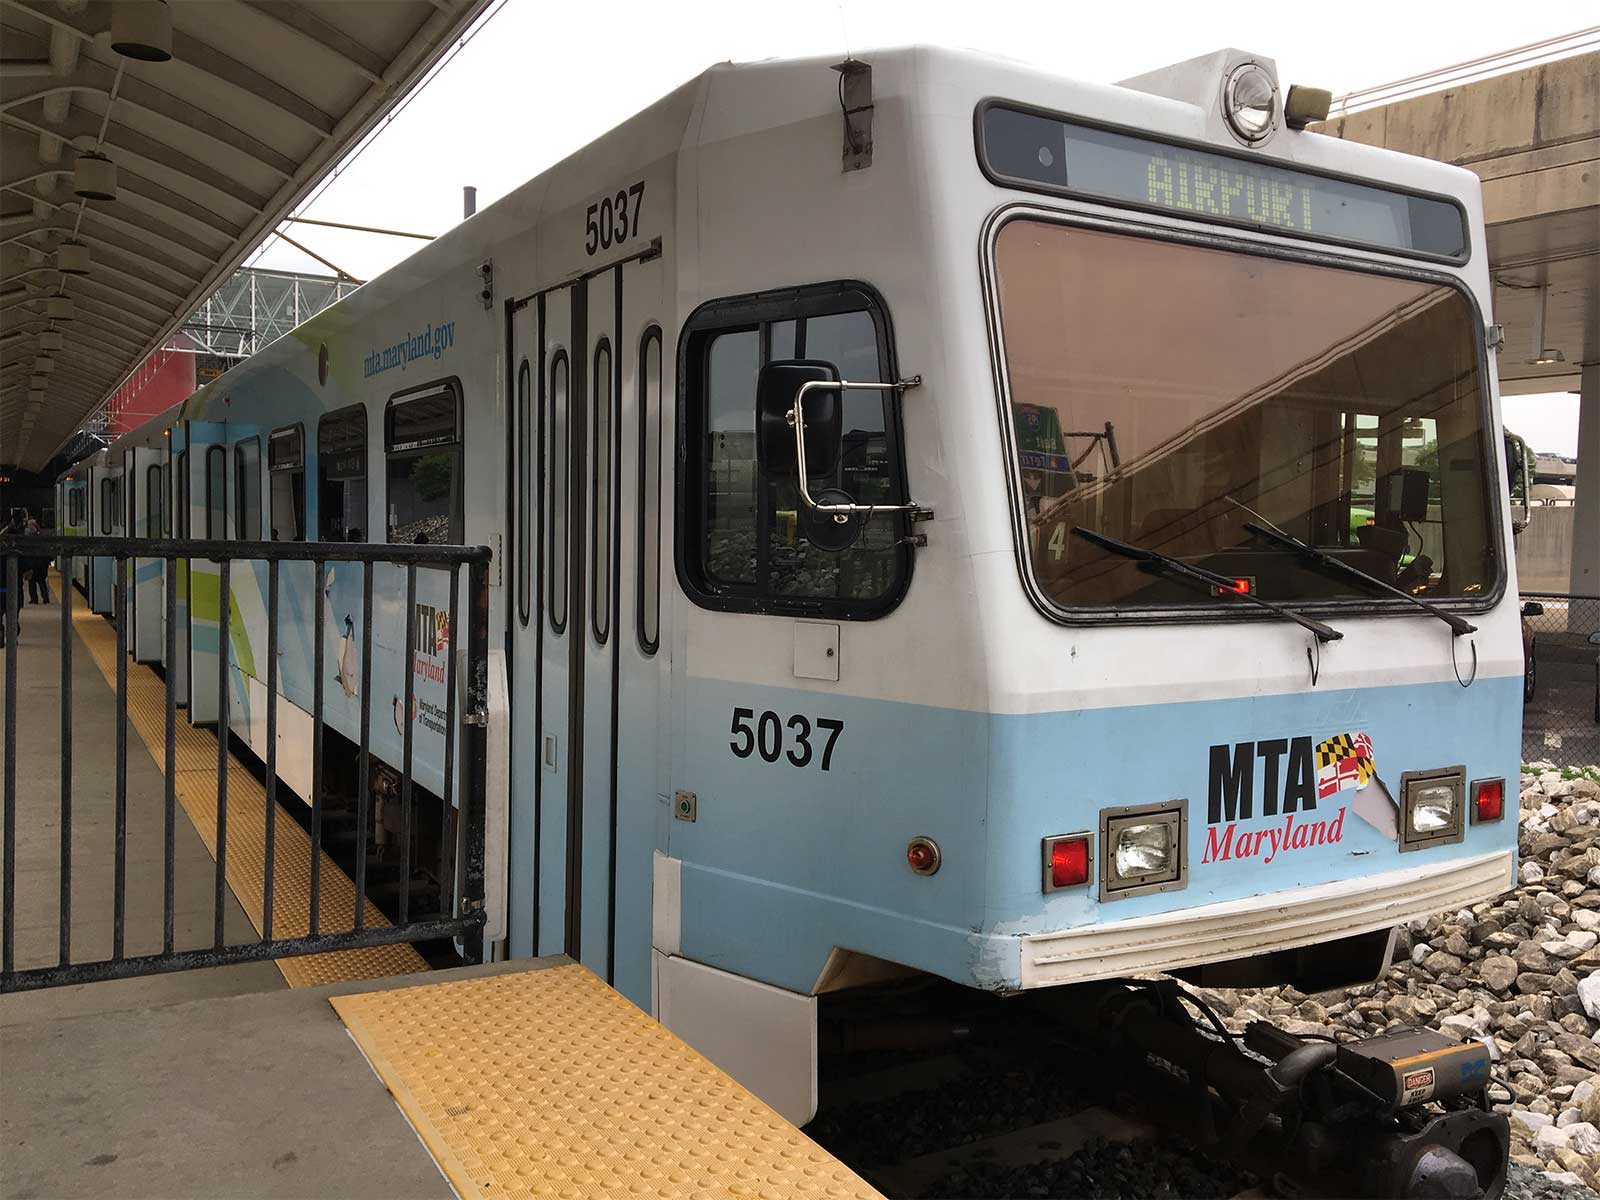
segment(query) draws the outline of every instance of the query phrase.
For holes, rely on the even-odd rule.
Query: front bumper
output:
[[[1515,862],[1510,850],[1170,912],[1021,937],[1020,981],[1024,989],[1168,970],[1305,946],[1377,930],[1490,899],[1513,886]]]

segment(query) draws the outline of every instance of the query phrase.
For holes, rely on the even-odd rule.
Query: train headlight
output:
[[[1454,789],[1447,785],[1434,785],[1418,789],[1412,801],[1410,824],[1414,834],[1429,835],[1449,827],[1453,817],[1455,805]]]
[[[1254,145],[1266,140],[1276,128],[1279,117],[1279,93],[1276,81],[1268,71],[1257,63],[1247,62],[1236,67],[1226,78],[1223,91],[1223,113],[1231,131],[1246,145]]]
[[[1180,800],[1156,805],[1130,806],[1100,810],[1101,845],[1104,849],[1100,872],[1100,899],[1105,900],[1136,894],[1181,888],[1186,885],[1185,818],[1186,802]]]
[[[1403,773],[1401,780],[1401,798],[1402,818],[1399,849],[1403,851],[1463,841],[1465,821],[1465,767]]]
[[[1125,825],[1116,834],[1113,869],[1118,877],[1123,879],[1166,871],[1171,864],[1175,847],[1171,844],[1171,829],[1164,823]]]

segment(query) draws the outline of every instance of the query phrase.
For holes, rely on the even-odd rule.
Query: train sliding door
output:
[[[513,670],[514,739],[509,953],[566,953],[648,1006],[651,852],[660,842],[665,806],[658,795],[655,648],[658,621],[640,619],[639,503],[642,461],[638,364],[645,357],[658,424],[650,444],[659,449],[661,271],[658,263],[627,263],[531,298],[510,314],[514,590],[510,618]],[[658,578],[653,574],[647,600],[656,606]],[[659,459],[647,479],[659,485]],[[659,539],[658,512],[648,522]]]

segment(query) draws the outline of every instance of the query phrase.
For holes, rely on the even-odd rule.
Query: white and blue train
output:
[[[717,66],[517,190],[63,478],[57,511],[82,532],[490,546],[490,935],[504,958],[566,951],[801,1121],[815,1109],[818,996],[913,972],[1003,994],[1180,968],[1204,979],[1346,980],[1382,969],[1398,922],[1492,898],[1514,879],[1522,665],[1479,184],[1471,172],[1309,132],[1315,96],[1280,84],[1272,60],[1231,50],[1108,87],[971,55],[915,47],[849,59]],[[278,770],[289,791],[308,797],[313,606],[324,606],[327,721],[352,741],[361,697],[350,649],[374,638],[372,755],[392,767],[413,721],[418,784],[442,795],[448,595],[425,580],[409,613],[399,571],[378,578],[372,631],[361,629],[360,567],[284,567]],[[264,575],[240,566],[229,590],[233,730],[263,749]],[[194,561],[181,589],[178,674],[193,722],[219,719],[214,681],[220,595],[214,565]],[[162,660],[161,561],[135,564],[133,654]],[[97,611],[109,610],[109,566],[96,559],[79,579]],[[406,622],[426,632],[405,664]]]

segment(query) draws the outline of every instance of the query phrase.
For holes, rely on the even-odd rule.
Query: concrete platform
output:
[[[60,579],[52,574],[55,604],[22,609],[18,649],[16,967],[52,966],[59,961],[61,704]],[[116,712],[115,695],[75,631],[72,656],[72,958],[77,962],[109,956],[112,948]],[[0,1026],[45,1017],[159,1004],[183,999],[283,989],[284,977],[271,962],[240,965],[0,997]],[[127,954],[152,953],[161,949],[163,909],[164,778],[139,738],[129,731],[127,748],[127,880],[125,930]],[[175,821],[175,945],[180,948],[210,945],[213,931],[215,862],[180,804]],[[230,943],[252,940],[255,928],[231,891],[224,890],[224,929]],[[0,671],[0,706],[9,702]]]
[[[194,1195],[248,1197],[451,1198],[454,1192],[329,1003],[329,997],[560,965],[570,960],[553,957],[358,982],[8,1023],[0,1032],[0,1194],[8,1200],[77,1197],[165,1198]]]

